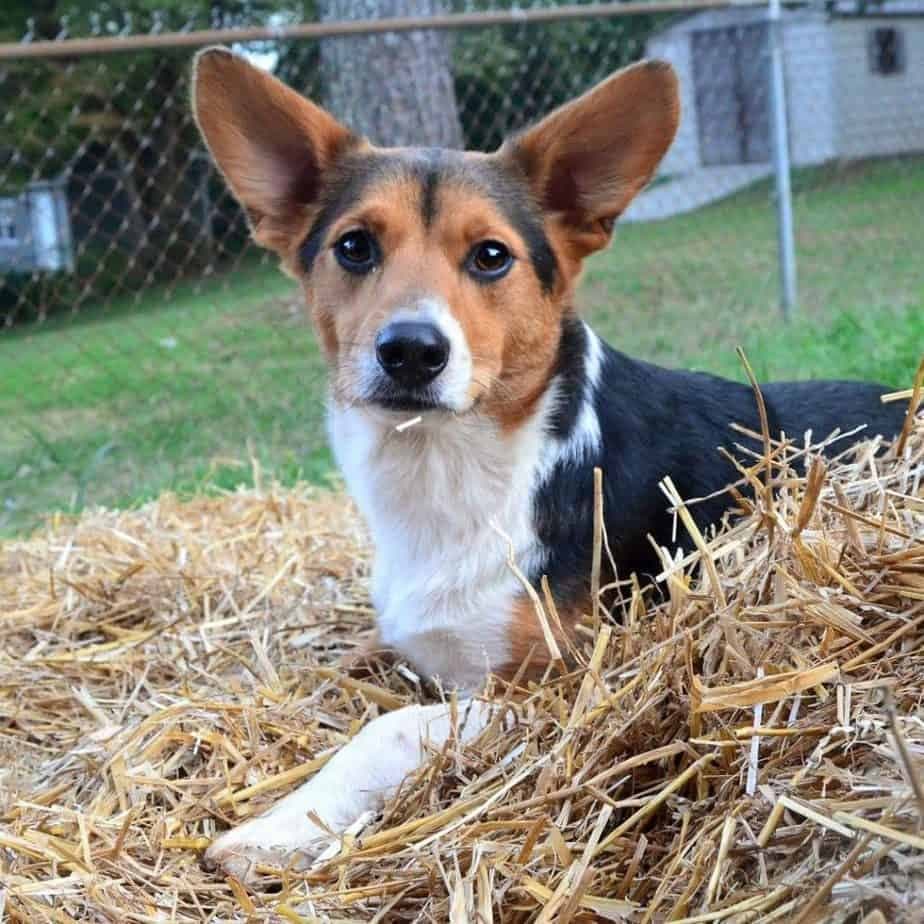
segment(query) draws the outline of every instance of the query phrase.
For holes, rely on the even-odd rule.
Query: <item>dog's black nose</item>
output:
[[[413,321],[396,321],[383,328],[376,339],[376,352],[379,364],[392,380],[404,388],[411,389],[423,387],[435,379],[448,363],[450,351],[450,343],[446,336],[432,323]]]

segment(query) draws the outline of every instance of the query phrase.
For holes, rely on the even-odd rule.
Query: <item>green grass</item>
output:
[[[602,333],[616,346],[656,362],[700,368],[735,377],[742,374],[733,349],[741,343],[760,378],[802,378],[845,375],[906,381],[909,367],[924,348],[920,322],[924,301],[924,266],[917,243],[924,232],[924,159],[901,159],[798,172],[793,178],[800,306],[795,322],[784,327],[778,306],[777,243],[770,183],[765,183],[708,208],[659,223],[618,226],[614,246],[589,261],[581,302]],[[844,329],[855,329],[856,339],[847,340]],[[837,345],[825,342],[832,336],[838,337]]]
[[[0,333],[0,535],[29,530],[51,509],[78,510],[88,504],[128,505],[170,489],[190,492],[233,487],[252,478],[251,454],[267,472],[286,481],[323,478],[331,466],[323,438],[323,368],[312,334],[298,310],[294,284],[268,267],[252,265],[199,291],[192,284],[110,304],[107,308]],[[776,243],[770,185],[766,183],[707,209],[658,223],[620,226],[613,247],[589,261],[579,300],[598,330],[619,349],[663,364],[698,368],[742,378],[734,346],[743,345],[760,378],[857,377],[907,386],[924,347],[924,267],[919,252],[924,223],[924,158],[800,172],[794,178],[800,289],[799,316],[789,325],[782,324],[777,305]]]
[[[189,491],[228,487],[252,478],[252,458],[288,482],[300,477],[319,478],[331,467],[323,436],[323,368],[311,331],[300,315],[292,283],[273,269],[253,266],[235,275],[232,288],[216,285],[201,294],[186,286],[168,295],[152,292],[134,305],[118,303],[87,318],[66,318],[0,335],[0,366],[3,370],[0,417],[6,423],[0,453],[0,533],[30,528],[48,509],[76,510],[93,503],[124,505],[149,498],[168,488]]]

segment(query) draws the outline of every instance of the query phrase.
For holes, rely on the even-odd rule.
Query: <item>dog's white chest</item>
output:
[[[330,416],[332,443],[350,489],[368,521],[376,547],[372,588],[382,642],[404,653],[425,674],[439,677],[445,684],[465,688],[476,687],[488,670],[498,670],[510,662],[509,624],[512,602],[522,589],[508,566],[509,544],[522,568],[540,564],[542,549],[533,527],[533,496],[542,442],[541,425],[525,425],[513,437],[502,437],[492,423],[479,417],[429,419],[401,433],[394,430],[393,421],[363,410],[334,408]]]

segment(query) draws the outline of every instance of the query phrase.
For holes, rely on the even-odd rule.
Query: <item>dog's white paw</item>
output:
[[[416,768],[429,750],[441,747],[454,728],[451,709],[442,704],[427,706],[410,706],[385,714],[370,723],[320,770],[316,776],[278,802],[269,811],[221,835],[207,850],[202,861],[206,868],[219,868],[245,882],[253,882],[261,865],[302,870],[323,854],[327,857],[338,850],[341,834],[356,834],[382,806],[389,793],[393,793],[407,774]],[[458,729],[460,740],[468,740],[485,727],[492,714],[490,705],[477,702],[460,705]]]
[[[327,851],[336,840],[327,832],[314,825],[305,814],[294,816],[278,812],[278,806],[266,815],[254,819],[223,833],[207,849],[202,859],[203,866],[208,870],[220,870],[248,884],[256,880],[259,866],[297,870],[305,869],[323,852]]]

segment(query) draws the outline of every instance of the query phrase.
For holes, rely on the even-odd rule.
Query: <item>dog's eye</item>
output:
[[[493,240],[488,240],[477,244],[470,254],[467,264],[469,272],[478,279],[487,280],[495,280],[500,278],[508,272],[513,262],[513,258],[509,250],[503,243]]]
[[[335,242],[334,249],[338,261],[343,268],[352,273],[361,274],[369,272],[376,265],[378,254],[378,249],[375,240],[369,232],[361,229],[357,229],[344,234]]]

